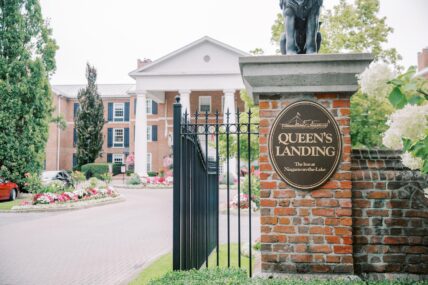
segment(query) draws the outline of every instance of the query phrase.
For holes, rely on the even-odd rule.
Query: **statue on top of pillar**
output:
[[[322,39],[320,31],[320,22],[319,24],[320,9],[323,3],[323,0],[280,0],[280,6],[283,12],[284,18],[284,32],[281,38],[280,45],[282,55],[305,54],[313,54],[319,51]]]

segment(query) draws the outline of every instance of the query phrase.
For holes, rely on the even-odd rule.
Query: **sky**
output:
[[[53,30],[53,35],[60,48],[56,55],[57,69],[51,80],[51,84],[78,84],[85,83],[85,68],[87,61],[98,69],[98,84],[135,83],[127,74],[136,68],[137,58],[148,58],[154,60],[167,54],[207,35],[244,51],[248,52],[256,48],[263,48],[266,54],[274,54],[275,48],[270,41],[272,24],[280,10],[278,0],[184,0],[180,1],[166,0],[77,0],[70,1],[59,0],[40,0],[44,17],[48,19]],[[428,0],[380,0],[381,4],[380,16],[387,16],[387,24],[395,29],[386,47],[395,47],[403,57],[402,64],[406,67],[417,64],[417,53],[428,46]],[[324,0],[324,8],[331,8],[340,0]]]

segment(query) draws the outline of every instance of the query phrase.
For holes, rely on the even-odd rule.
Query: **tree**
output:
[[[103,144],[103,135],[102,131],[105,123],[103,102],[99,94],[98,94],[96,82],[97,74],[96,69],[87,64],[86,76],[88,83],[87,87],[79,91],[78,95],[79,107],[76,120],[77,142],[77,160],[79,168],[86,164],[95,162],[96,158],[100,157]]]
[[[362,52],[371,52],[374,56],[376,60],[380,60],[393,65],[399,70],[403,68],[398,64],[402,58],[395,48],[386,49],[382,46],[388,42],[388,36],[393,32],[393,28],[389,27],[386,22],[386,17],[378,17],[380,7],[379,0],[354,0],[354,4],[350,4],[345,0],[340,0],[339,4],[334,6],[332,10],[323,10],[321,17],[321,31],[323,38],[320,53]],[[280,37],[284,30],[284,20],[282,14],[278,14],[276,19],[272,27],[272,37],[271,39],[274,44],[279,45]]]
[[[249,160],[254,161],[258,159],[259,155],[259,139],[258,135],[252,134],[250,136],[250,147],[248,143],[247,127],[243,126],[245,127],[241,127],[240,144],[240,158],[241,158],[247,161]],[[251,109],[251,132],[255,133],[259,130],[256,126],[259,122],[259,107],[255,105],[251,97],[247,93],[246,91],[241,91],[241,98],[245,103],[245,110],[240,110],[240,124],[248,124],[249,120],[249,115],[248,113]],[[238,147],[238,142],[236,133],[229,135],[229,158],[237,157]],[[219,134],[219,152],[222,159],[227,159],[227,138],[226,134]],[[241,163],[242,167],[244,165]]]
[[[25,173],[33,173],[38,175],[43,168],[43,162],[45,158],[45,148],[48,137],[48,129],[53,108],[50,88],[48,79],[55,69],[55,54],[58,47],[51,35],[51,30],[43,19],[39,0],[0,0],[0,149],[0,176],[18,183],[22,185],[25,180]]]

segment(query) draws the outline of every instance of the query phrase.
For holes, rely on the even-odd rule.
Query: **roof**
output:
[[[130,94],[135,92],[135,84],[97,84],[98,90],[101,97],[129,97],[129,93]],[[77,84],[75,85],[52,85],[52,89],[55,94],[70,98],[77,98],[78,92],[87,86],[83,84]]]
[[[131,72],[128,74],[132,77],[137,75],[141,72],[145,70],[153,67],[172,58],[189,50],[205,42],[209,42],[224,49],[234,53],[240,56],[249,56],[249,54],[241,50],[235,48],[231,46],[207,36],[204,37],[185,46],[162,57]]]

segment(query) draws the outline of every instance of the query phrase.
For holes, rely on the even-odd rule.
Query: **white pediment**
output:
[[[218,41],[208,37],[205,37],[163,57],[145,66],[130,73],[130,76],[135,78],[149,76],[170,75],[201,75],[240,74],[239,61],[239,57],[248,56],[248,54]]]

